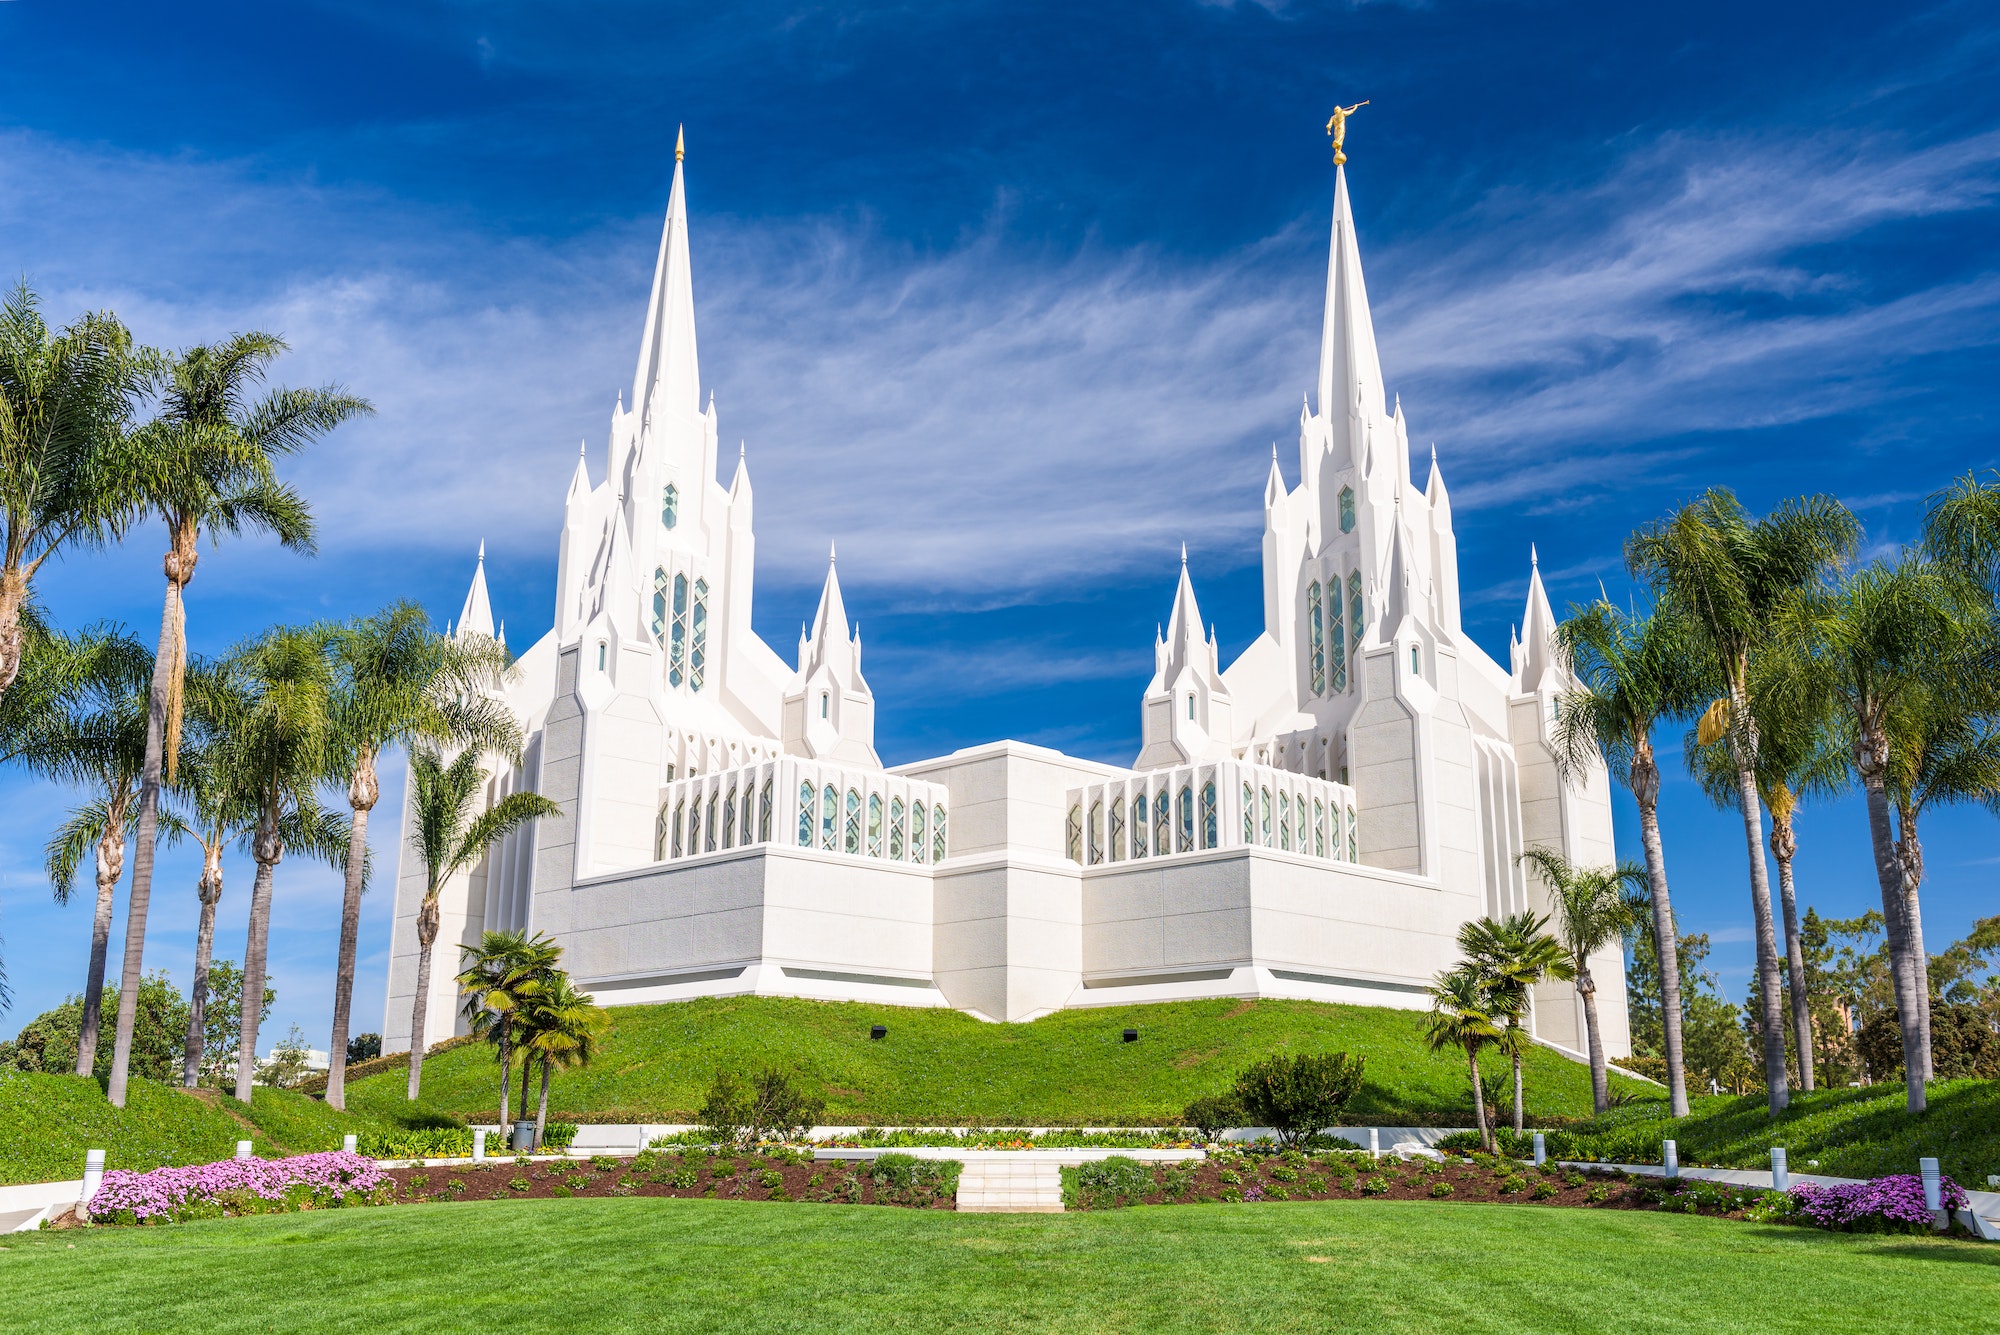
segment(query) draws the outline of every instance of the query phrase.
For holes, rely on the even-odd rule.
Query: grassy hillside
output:
[[[592,1068],[555,1076],[550,1111],[572,1121],[689,1121],[718,1068],[744,1073],[769,1065],[800,1071],[825,1090],[829,1123],[991,1125],[1173,1124],[1189,1099],[1224,1090],[1244,1065],[1275,1052],[1349,1051],[1367,1058],[1367,1084],[1349,1112],[1350,1120],[1390,1125],[1466,1125],[1472,1113],[1463,1059],[1425,1052],[1417,1012],[1294,1001],[1198,1001],[1059,1012],[1025,1025],[993,1025],[952,1010],[743,997],[616,1008]],[[490,1118],[496,1114],[496,1070],[490,1047],[471,1044],[426,1060],[424,1101],[462,1116]],[[1527,1104],[1531,1117],[1583,1117],[1591,1113],[1587,1069],[1539,1049],[1527,1059]],[[350,1084],[349,1107],[386,1118],[403,1106],[403,1076],[392,1071]],[[1505,1066],[1497,1057],[1486,1064],[1489,1091],[1504,1086]],[[1657,1087],[1613,1077],[1615,1089],[1646,1096]],[[885,1040],[869,1040],[874,1022],[889,1026]],[[1135,1044],[1119,1040],[1128,1025],[1141,1033]]]
[[[1914,1118],[1905,1111],[1905,1093],[1901,1083],[1794,1094],[1790,1108],[1773,1122],[1762,1095],[1694,1099],[1687,1119],[1667,1118],[1664,1104],[1653,1102],[1625,1107],[1550,1137],[1550,1151],[1566,1156],[1600,1157],[1633,1162],[1660,1162],[1662,1139],[1675,1139],[1682,1163],[1745,1168],[1768,1168],[1770,1147],[1785,1146],[1791,1171],[1853,1177],[1917,1172],[1920,1157],[1938,1157],[1942,1170],[1966,1186],[1984,1189],[1988,1174],[2000,1174],[2000,1082],[1979,1080],[1932,1081],[1927,1112]]]

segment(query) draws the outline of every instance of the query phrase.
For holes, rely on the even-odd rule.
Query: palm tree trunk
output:
[[[1890,954],[1891,978],[1896,998],[1900,1033],[1905,1057],[1906,1107],[1909,1112],[1923,1112],[1928,1105],[1922,1072],[1919,1006],[1916,998],[1913,973],[1909,966],[1902,868],[1895,849],[1889,805],[1883,779],[1887,750],[1886,741],[1872,746],[1866,731],[1856,743],[1857,765],[1862,777]]]
[[[545,1128],[550,1084],[550,1065],[548,1057],[544,1055],[541,1061],[541,1075],[539,1100],[535,1122],[533,1143],[537,1150],[542,1147]]]
[[[508,1017],[503,1012],[496,1021],[501,1027],[498,1042],[498,1058],[500,1066],[500,1097],[499,1120],[503,1142],[511,1144],[511,1127],[509,1119],[509,1090],[511,1071],[509,1044]]]
[[[90,922],[90,969],[84,973],[84,1018],[76,1031],[76,1074],[88,1076],[98,1061],[98,1032],[104,1011],[104,957],[109,954],[112,935],[112,897],[118,893],[118,873],[124,869],[124,809],[114,801],[107,806],[103,832],[98,838],[98,910]]]
[[[1678,966],[1677,932],[1670,899],[1657,811],[1659,776],[1648,745],[1634,765],[1631,787],[1638,801],[1642,830],[1642,843],[1648,878],[1659,971],[1664,1046],[1669,1080],[1671,1115],[1682,1118],[1689,1113],[1685,1076],[1682,1007]]]
[[[204,848],[204,870],[197,889],[201,904],[194,967],[194,977],[190,992],[190,1015],[184,1048],[183,1085],[191,1089],[197,1085],[205,1038],[206,1008],[216,912],[222,890],[221,846],[218,842],[213,849]]]
[[[1782,989],[1768,871],[1764,856],[1760,797],[1754,780],[1754,737],[1747,743],[1737,743],[1739,807],[1742,811],[1750,865],[1751,893],[1756,933],[1757,962],[1761,991],[1763,1049],[1769,1111],[1774,1114],[1789,1106],[1789,1086],[1784,1051]],[[1740,705],[1738,717],[1747,717],[1747,705]]]
[[[435,892],[428,890],[417,914],[417,929],[419,949],[415,996],[412,1014],[408,1080],[406,1098],[414,1102],[418,1099],[425,1049],[429,990],[434,944],[438,929],[439,910]]]
[[[1576,982],[1576,989],[1583,1004],[1585,1015],[1588,1056],[1591,1076],[1594,1110],[1600,1115],[1607,1111],[1609,1102],[1607,1061],[1602,1043],[1598,1014],[1596,1005],[1594,980],[1583,962],[1579,961]]]
[[[114,1052],[107,1091],[108,1100],[114,1107],[124,1107],[130,1054],[133,1040],[158,829],[159,803],[169,697],[181,632],[181,600],[185,579],[192,576],[193,555],[186,555],[184,574],[179,536],[166,558],[167,583],[159,638],[150,688],[146,737],[133,856],[133,880],[129,895]]]
[[[358,940],[359,916],[366,859],[366,829],[370,812],[379,797],[373,750],[363,747],[349,791],[352,816],[350,840],[344,868],[344,895],[336,973],[333,1022],[329,1053],[329,1070],[325,1101],[330,1108],[344,1109],[344,1081]]]
[[[1928,958],[1923,939],[1919,898],[1919,891],[1923,876],[1923,857],[1917,831],[1917,812],[1911,805],[1899,804],[1898,860],[1903,873],[1906,948],[1913,985],[1918,1001],[1918,1026],[1923,1078],[1929,1081],[1935,1074],[1932,1057],[1931,1017]]]
[[[1513,1129],[1517,1136],[1524,1134],[1524,1088],[1521,1052],[1517,1043],[1511,1054],[1512,1060],[1513,1088]]]
[[[1793,863],[1796,851],[1796,840],[1790,812],[1781,816],[1774,811],[1770,843],[1779,873],[1780,893],[1786,938],[1787,969],[1791,1000],[1792,1023],[1801,1091],[1812,1092],[1815,1088],[1815,1065],[1805,964],[1796,901]]]
[[[526,1118],[526,1111],[529,1104],[529,1088],[533,1063],[533,1051],[524,1047],[522,1055],[523,1067],[523,1084],[520,1102],[521,1113],[522,1117]]]
[[[0,573],[0,699],[16,678],[21,664],[25,635],[20,613],[27,599],[27,577],[17,564],[9,563]]]
[[[1467,1054],[1475,1105],[1475,1117],[1482,1148],[1490,1153],[1494,1147],[1493,1139],[1486,1118],[1482,1082],[1476,1058],[1476,1048],[1468,1047]]]
[[[255,1049],[267,971],[267,951],[275,866],[282,856],[283,847],[277,836],[277,814],[268,808],[253,839],[253,852],[256,862],[242,981],[242,1013],[236,1078],[235,1097],[241,1102],[251,1103],[255,1077]]]

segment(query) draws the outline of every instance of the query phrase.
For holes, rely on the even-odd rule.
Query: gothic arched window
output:
[[[737,789],[733,786],[728,791],[723,808],[721,845],[725,850],[733,846],[736,826]]]
[[[683,831],[686,803],[684,799],[676,804],[672,818],[671,837],[671,856],[675,858],[682,856],[683,850]]]
[[[836,844],[836,832],[838,801],[838,791],[830,784],[823,787],[821,806],[821,848],[826,851],[834,851]]]
[[[1347,840],[1347,860],[1351,862],[1358,861],[1358,842],[1355,818],[1355,809],[1350,806],[1346,812]]]
[[[1309,647],[1310,689],[1315,696],[1323,694],[1326,688],[1326,665],[1321,586],[1316,579],[1308,582],[1307,593],[1307,612]]]
[[[1336,860],[1341,860],[1341,808],[1337,802],[1329,806],[1329,815],[1331,855]]]
[[[846,808],[843,845],[846,852],[858,855],[862,850],[861,820],[862,800],[858,791],[851,788],[846,793]]]
[[[1273,798],[1272,791],[1268,786],[1260,790],[1260,806],[1259,811],[1261,823],[1262,844],[1266,847],[1274,847],[1273,830]]]
[[[1183,852],[1190,851],[1194,845],[1194,798],[1191,784],[1184,783],[1179,790],[1178,799],[1178,834],[1176,844],[1177,851]]]
[[[1212,778],[1204,784],[1201,795],[1201,826],[1202,838],[1201,847],[1211,849],[1218,846],[1219,838],[1216,784]]]
[[[1362,578],[1359,570],[1350,571],[1348,581],[1349,603],[1349,643],[1352,654],[1357,654],[1364,634],[1365,626],[1365,606],[1362,591]]]
[[[1133,858],[1145,858],[1148,854],[1148,799],[1143,791],[1133,798],[1130,828],[1130,851]]]
[[[1313,804],[1313,849],[1315,856],[1326,857],[1325,805],[1322,799],[1315,797]]]
[[[1153,848],[1156,856],[1165,855],[1171,852],[1171,804],[1168,792],[1163,789],[1155,795],[1153,806],[1154,813]]]
[[[695,596],[692,613],[692,648],[690,658],[690,685],[694,691],[700,691],[704,685],[706,653],[705,649],[708,617],[707,599],[709,587],[704,580],[698,578],[694,587]]]
[[[670,530],[677,526],[678,497],[677,487],[669,482],[663,489],[662,498],[661,520],[664,527]]]
[[[800,785],[797,838],[798,846],[809,848],[813,842],[813,821],[815,797],[814,788],[810,781]]]
[[[687,603],[688,583],[685,574],[676,574],[673,580],[672,612],[673,618],[670,634],[669,655],[669,680],[671,685],[678,687],[683,679],[687,623]]]
[[[1080,803],[1070,806],[1066,822],[1066,852],[1069,859],[1080,864],[1083,860],[1082,841],[1082,809]]]
[[[718,794],[711,793],[707,802],[704,846],[706,851],[711,852],[715,851],[717,846],[717,814]]]
[[[1355,526],[1356,518],[1355,495],[1351,487],[1343,487],[1338,494],[1338,519],[1340,531],[1345,534],[1351,532]]]
[[[771,838],[773,819],[773,779],[767,778],[762,786],[758,822],[758,842],[769,842]]]
[[[1250,784],[1245,783],[1242,789],[1243,841],[1247,846],[1257,842],[1255,832],[1255,794]]]
[[[663,569],[656,569],[652,600],[651,633],[660,647],[665,648],[668,619],[668,592],[670,585],[668,574]]]
[[[1111,861],[1121,860],[1125,853],[1126,808],[1124,799],[1120,797],[1113,800],[1111,805],[1109,835],[1109,857]],[[1134,855],[1143,856],[1141,851]]]
[[[889,821],[889,859],[899,861],[903,860],[905,855],[905,836],[904,827],[905,805],[902,798],[896,797],[890,802]]]
[[[913,861],[922,862],[926,860],[926,808],[924,802],[916,801],[911,805],[911,820],[910,853]]]
[[[871,793],[868,798],[867,807],[867,856],[879,858],[883,855],[883,805],[880,793]]]
[[[1092,803],[1089,814],[1088,833],[1088,860],[1091,865],[1097,865],[1103,861],[1102,830],[1103,802],[1099,800]]]
[[[942,862],[947,856],[947,814],[945,806],[934,804],[932,812],[933,833],[932,838],[933,849],[932,858],[933,863]]]
[[[1328,645],[1332,670],[1332,688],[1336,693],[1345,691],[1348,677],[1344,607],[1340,581],[1337,575],[1327,586]]]
[[[1292,841],[1291,804],[1289,795],[1281,789],[1277,795],[1279,841],[1278,846],[1282,851],[1292,851]]]

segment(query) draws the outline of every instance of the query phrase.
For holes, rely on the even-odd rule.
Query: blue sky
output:
[[[281,380],[345,383],[380,407],[296,466],[325,532],[313,562],[247,543],[204,555],[189,607],[194,647],[215,652],[275,621],[358,614],[405,595],[454,616],[481,539],[509,640],[522,648],[550,624],[560,500],[581,439],[598,473],[612,396],[630,375],[678,125],[684,121],[702,362],[727,438],[744,440],[759,499],[759,631],[782,647],[810,610],[831,538],[881,706],[878,746],[892,764],[1004,735],[1127,761],[1181,542],[1228,655],[1256,634],[1261,487],[1272,441],[1292,460],[1299,397],[1314,375],[1331,179],[1322,125],[1333,101],[1372,100],[1349,126],[1350,178],[1387,378],[1453,489],[1469,628],[1498,657],[1521,608],[1531,541],[1558,606],[1620,585],[1623,536],[1708,484],[1729,484],[1759,509],[1806,489],[1833,492],[1861,513],[1876,551],[1912,538],[1929,491],[1999,459],[2000,24],[1986,6],[1496,4],[831,6],[422,3],[103,5],[0,1],[0,268],[31,277],[55,317],[108,306],[159,346],[265,327],[291,339]],[[71,795],[0,774],[0,928],[17,996],[6,1030],[82,986],[90,895],[51,905],[38,851]],[[1739,1000],[1752,956],[1741,829],[1673,773],[1662,815],[1675,898]],[[286,864],[275,901],[273,1035],[295,1021],[323,1044],[339,901],[329,871]],[[39,582],[57,619],[157,626],[159,534],[144,533],[114,552],[71,558]],[[1926,928],[1941,945],[1994,907],[2000,825],[1974,811],[1927,822]],[[1801,820],[1800,895],[1844,916],[1877,901],[1857,806],[1811,808]],[[197,865],[177,853],[161,867],[147,959],[187,981]],[[389,896],[368,897],[357,1024],[379,1024]],[[218,951],[240,959],[250,867],[233,863]]]

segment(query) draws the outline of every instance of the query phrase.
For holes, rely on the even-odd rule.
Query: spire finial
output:
[[[830,539],[829,546],[829,565],[831,566],[835,563],[836,557],[836,542]]]
[[[483,564],[485,549],[483,538],[479,544],[477,560],[479,564]]]
[[[1435,465],[1437,461],[1437,452],[1435,443],[1433,441],[1430,451],[1432,464]]]
[[[747,445],[745,441],[741,439],[739,441],[739,460],[743,460],[745,457]]]
[[[587,440],[580,438],[579,445],[579,459],[584,458],[587,451]]]
[[[675,159],[677,163],[684,160],[684,124],[677,129],[677,137],[675,149]]]
[[[1531,541],[1531,568],[1538,569],[1538,555],[1535,544]]]
[[[1187,549],[1184,540],[1181,544],[1181,565],[1185,568],[1187,561]]]
[[[1326,126],[1327,133],[1331,136],[1334,150],[1334,162],[1337,166],[1345,164],[1344,139],[1347,119],[1361,107],[1369,104],[1367,99],[1347,107],[1336,106]]]

